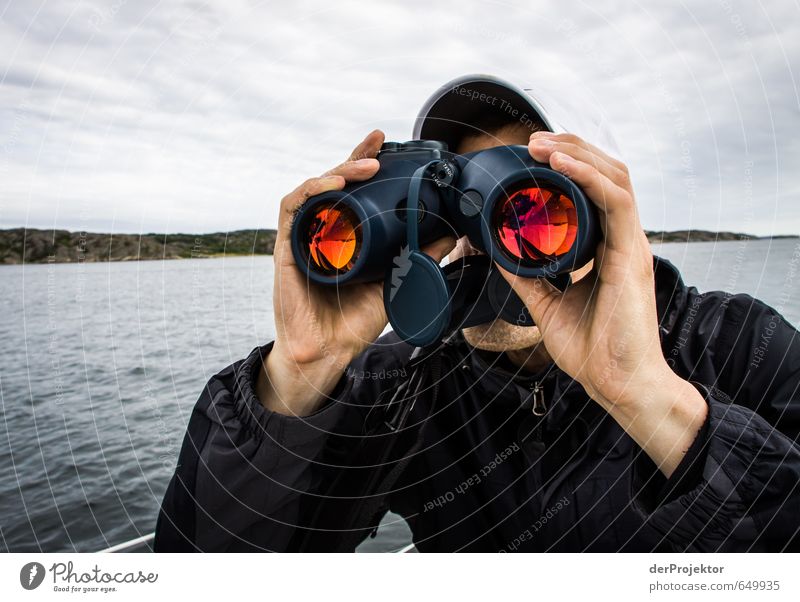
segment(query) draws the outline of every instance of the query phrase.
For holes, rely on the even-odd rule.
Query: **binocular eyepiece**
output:
[[[448,330],[498,316],[515,324],[532,325],[531,317],[519,318],[525,307],[497,271],[492,269],[492,262],[523,277],[548,277],[562,289],[569,273],[589,262],[601,237],[596,210],[568,177],[532,159],[526,146],[501,146],[462,155],[451,153],[442,141],[416,140],[403,143],[386,142],[378,153],[379,170],[372,179],[309,198],[296,213],[292,226],[291,245],[297,266],[310,280],[321,285],[334,286],[383,280],[386,310],[393,327],[403,339],[423,347],[439,340]],[[467,236],[472,246],[487,255],[485,261],[460,262],[464,273],[470,270],[469,285],[491,289],[486,291],[457,291],[460,280],[419,250],[419,246],[446,236]]]

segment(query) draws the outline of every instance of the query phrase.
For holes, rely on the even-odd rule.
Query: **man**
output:
[[[573,273],[571,286],[562,293],[544,281],[503,273],[538,324],[525,328],[498,321],[466,329],[446,341],[437,357],[437,376],[412,407],[409,429],[394,436],[401,442],[388,460],[374,451],[386,448],[393,435],[375,428],[384,400],[406,380],[412,348],[392,333],[379,337],[387,323],[379,282],[332,289],[310,287],[296,267],[288,245],[292,213],[308,197],[374,176],[383,133],[372,131],[343,164],[301,185],[282,200],[275,252],[274,311],[277,335],[274,340],[212,378],[196,405],[156,528],[156,551],[266,551],[352,549],[373,530],[388,509],[405,517],[419,551],[775,551],[800,549],[800,450],[796,444],[800,426],[800,341],[794,328],[771,308],[750,296],[700,292],[684,285],[675,267],[652,256],[640,222],[626,165],[574,134],[555,134],[556,124],[522,90],[495,78],[470,75],[443,86],[422,109],[415,137],[441,139],[461,153],[507,144],[527,144],[532,157],[573,178],[599,210],[604,236],[592,263]],[[438,260],[475,252],[466,239],[436,241],[423,250]]]

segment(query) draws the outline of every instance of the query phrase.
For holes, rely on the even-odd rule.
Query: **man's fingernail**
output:
[[[552,132],[546,131],[536,131],[531,134],[531,138],[551,138],[555,136],[556,136],[556,134]]]
[[[537,147],[544,148],[551,148],[555,146],[555,141],[549,139],[543,138],[536,138],[531,140],[531,144]]]
[[[551,160],[553,160],[559,165],[565,166],[574,164],[576,159],[564,153],[556,152],[551,156]]]
[[[369,158],[363,158],[356,161],[355,160],[355,165],[358,167],[365,167],[373,165],[375,159]]]

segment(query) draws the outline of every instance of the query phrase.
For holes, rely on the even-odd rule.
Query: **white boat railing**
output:
[[[99,550],[98,553],[113,553],[124,552],[141,545],[149,543],[153,541],[156,533],[150,533],[134,539],[121,543],[102,550]]]
[[[415,545],[412,543],[409,544],[399,549],[394,551],[394,553],[405,553],[416,552]]]
[[[154,539],[156,533],[151,533],[98,551],[98,553],[122,553],[145,544],[150,544]],[[393,551],[393,553],[405,553],[414,552],[415,548],[413,542],[401,548]]]

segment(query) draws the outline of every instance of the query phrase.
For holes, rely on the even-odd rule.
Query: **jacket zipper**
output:
[[[532,409],[532,413],[536,416],[544,416],[547,410],[547,406],[544,397],[544,388],[539,380],[538,380],[530,384],[530,389],[532,393],[533,400]]]
[[[521,441],[526,442],[528,445],[524,447],[526,455],[532,462],[543,453],[545,448],[542,431],[543,427],[543,419],[539,419],[533,426],[533,428],[528,435],[522,437]],[[529,383],[530,397],[532,399],[531,410],[532,414],[540,418],[546,414],[547,408],[544,398],[544,387],[541,380],[537,380]]]

